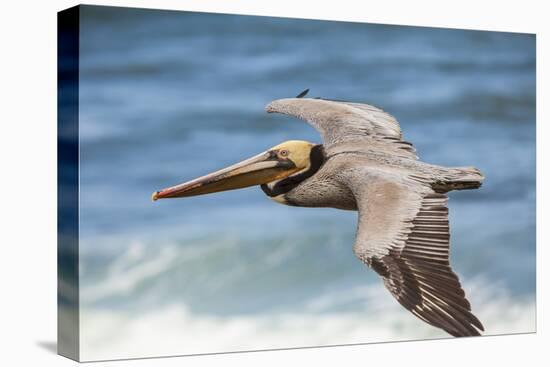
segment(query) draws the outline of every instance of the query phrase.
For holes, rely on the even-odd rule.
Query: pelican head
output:
[[[284,142],[255,156],[233,165],[190,181],[154,192],[152,196],[153,202],[159,199],[170,198],[187,197],[243,188],[258,185],[264,186],[270,183],[276,183],[288,177],[308,169],[311,165],[312,150],[318,145],[305,141],[292,140]]]

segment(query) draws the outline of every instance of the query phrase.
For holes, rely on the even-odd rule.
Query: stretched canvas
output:
[[[535,35],[497,32],[81,5],[58,13],[58,270],[58,350],[63,356],[86,361],[419,340],[535,332]]]

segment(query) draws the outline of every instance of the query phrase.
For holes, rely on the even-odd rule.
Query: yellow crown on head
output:
[[[287,157],[297,166],[295,167],[302,169],[308,167],[310,164],[310,157],[311,149],[315,144],[306,141],[300,140],[290,140],[282,143],[271,148],[271,150],[286,150],[288,153]]]

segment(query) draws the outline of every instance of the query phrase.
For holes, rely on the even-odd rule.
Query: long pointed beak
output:
[[[287,176],[298,170],[291,160],[278,158],[274,152],[268,151],[231,166],[184,183],[157,191],[152,194],[152,200],[155,201],[159,199],[169,198],[188,197],[242,188],[267,183]]]

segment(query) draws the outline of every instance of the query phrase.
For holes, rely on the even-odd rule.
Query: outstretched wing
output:
[[[444,330],[454,336],[471,336],[478,335],[484,330],[480,321],[472,314],[470,304],[467,299],[457,276],[452,270],[449,263],[449,229],[447,199],[446,195],[435,193],[430,189],[416,183],[399,180],[386,174],[375,173],[368,175],[368,184],[358,185],[353,190],[358,202],[359,216],[358,230],[354,250],[356,256],[379,274],[382,278],[386,287],[402,306],[427,323]]]
[[[378,108],[367,104],[307,98],[288,98],[273,101],[266,106],[266,111],[270,113],[276,112],[296,117],[307,122],[319,131],[326,146],[345,141],[357,140],[365,138],[373,138],[390,141],[401,141],[402,137],[400,126],[394,117]]]

